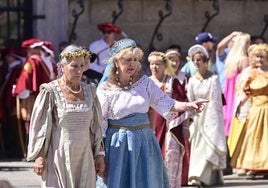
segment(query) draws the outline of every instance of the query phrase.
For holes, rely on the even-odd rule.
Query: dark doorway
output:
[[[0,45],[1,47],[5,47],[12,46],[20,44],[23,39],[29,38],[33,36],[33,7],[32,0],[1,0],[0,3]]]

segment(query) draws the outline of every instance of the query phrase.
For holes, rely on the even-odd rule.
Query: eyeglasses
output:
[[[103,34],[110,34],[114,31],[111,30],[107,30],[109,31],[102,31]]]

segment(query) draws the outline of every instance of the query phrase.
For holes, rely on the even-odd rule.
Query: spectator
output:
[[[214,46],[217,41],[217,38],[210,33],[208,32],[202,32],[197,35],[195,39],[197,44],[204,46],[208,53],[210,58],[209,59],[208,67],[210,71],[212,71],[214,74],[216,71],[215,62],[213,61],[214,53]],[[193,62],[192,62],[190,58],[189,61],[182,67],[181,71],[187,73],[189,77],[195,74],[197,70],[196,69]]]
[[[112,45],[116,40],[116,36],[121,33],[121,31],[117,26],[112,23],[102,23],[97,26],[99,31],[101,31],[103,34],[102,38],[93,42],[89,45],[89,50],[97,55],[97,56],[96,60],[92,63],[89,70],[88,70],[84,73],[89,79],[95,83],[98,83],[101,78],[106,66],[106,61],[110,56],[109,57],[109,52],[110,48]]]
[[[251,35],[250,41],[251,39],[251,44],[261,44],[266,42],[265,38],[263,36],[253,35],[252,37]]]

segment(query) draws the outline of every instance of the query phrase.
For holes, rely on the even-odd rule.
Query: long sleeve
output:
[[[90,127],[90,135],[93,153],[95,157],[96,157],[100,150],[104,150],[104,146],[102,136],[102,128],[103,118],[100,104],[98,98],[96,94],[96,90],[95,86],[91,85],[90,86],[88,92],[90,92],[92,96],[93,103],[92,108],[93,114],[93,118],[94,118]]]
[[[34,160],[39,153],[43,146],[44,146],[45,155],[46,155],[48,148],[49,143],[50,141],[52,126],[53,123],[52,120],[53,107],[54,103],[53,91],[48,91],[47,87],[46,88],[41,86],[41,90],[36,99],[34,105],[32,113],[32,115],[30,123],[29,140],[28,149],[27,160],[29,161]],[[43,84],[43,86],[45,85],[47,86],[47,84]]]

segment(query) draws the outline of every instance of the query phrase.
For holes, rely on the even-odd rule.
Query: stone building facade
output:
[[[184,53],[186,53],[188,48],[195,43],[194,38],[203,28],[207,20],[205,12],[210,16],[217,12],[213,7],[213,0],[135,0],[78,0],[37,0],[35,6],[36,13],[46,15],[46,19],[37,20],[34,26],[35,35],[38,37],[52,40],[56,46],[61,41],[69,39],[74,21],[72,14],[74,10],[78,13],[81,9],[79,2],[83,4],[84,10],[77,20],[75,29],[76,37],[72,42],[80,45],[87,46],[93,41],[101,37],[101,33],[97,29],[96,24],[103,22],[111,22],[113,19],[113,11],[119,12],[118,2],[123,3],[123,12],[118,18],[115,23],[126,33],[128,37],[135,40],[146,50],[153,45],[156,50],[163,50],[171,44],[180,44]],[[210,32],[214,35],[221,39],[233,31],[241,31],[250,33],[252,35],[260,35],[265,27],[264,17],[268,14],[268,0],[219,0],[219,12],[208,24],[205,30]],[[171,15],[165,18],[160,25],[159,30],[161,41],[156,37],[152,40],[154,31],[160,20],[159,11],[165,14],[169,12],[165,7],[167,2],[169,2],[172,10]],[[266,31],[263,36],[268,40],[268,31]]]

